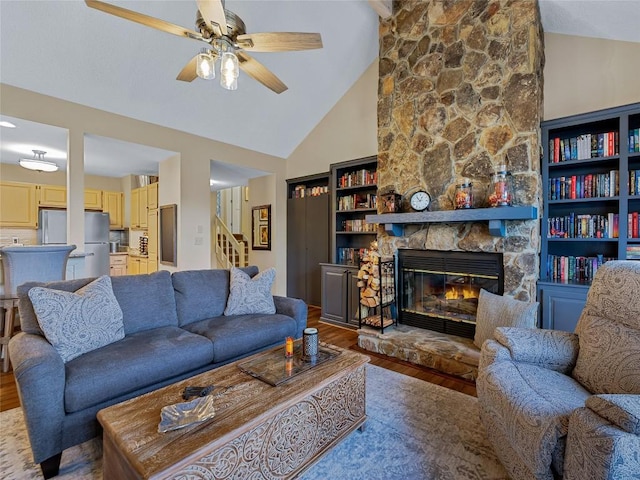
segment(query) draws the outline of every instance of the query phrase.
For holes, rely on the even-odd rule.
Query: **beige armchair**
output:
[[[563,476],[567,479],[618,479],[637,478],[640,474],[640,262],[612,260],[599,269],[589,290],[587,301],[574,333],[546,330],[510,328],[497,328],[495,334],[496,340],[488,340],[483,344],[477,388],[482,420],[497,454],[513,479],[551,479]]]

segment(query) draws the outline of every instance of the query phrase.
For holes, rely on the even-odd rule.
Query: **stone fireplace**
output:
[[[394,15],[380,24],[378,116],[378,165],[379,195],[392,190],[405,196],[418,189],[426,189],[432,197],[431,210],[452,210],[455,187],[464,177],[473,182],[474,208],[488,207],[487,190],[491,175],[499,165],[506,165],[513,175],[516,204],[539,207],[541,192],[539,156],[539,126],[542,115],[542,73],[544,61],[543,40],[537,0],[414,1],[394,2]],[[381,254],[396,255],[399,248],[463,251],[499,252],[503,255],[504,293],[525,301],[534,300],[538,272],[539,224],[537,220],[507,222],[506,236],[492,236],[485,222],[406,225],[401,237],[388,236],[381,230],[378,237]]]
[[[378,194],[382,195],[393,191],[406,197],[417,190],[426,189],[432,198],[431,211],[454,210],[454,188],[466,178],[473,184],[473,208],[487,208],[491,175],[503,164],[511,172],[514,185],[514,205],[540,208],[542,191],[540,176],[540,124],[542,113],[544,51],[542,30],[537,0],[407,0],[394,3],[394,15],[380,23],[378,108]],[[525,301],[535,300],[539,267],[539,220],[507,220],[504,236],[492,235],[487,222],[431,223],[405,225],[401,236],[391,236],[381,227],[377,236],[381,255],[397,255],[399,249],[406,249],[496,253],[502,256],[504,294]],[[392,356],[471,380],[476,378],[480,352],[470,339],[401,324],[390,332],[360,331],[358,345],[366,350]]]

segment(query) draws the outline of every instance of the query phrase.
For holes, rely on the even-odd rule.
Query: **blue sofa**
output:
[[[172,273],[162,271],[147,275],[132,275],[111,278],[114,294],[122,310],[125,337],[121,340],[75,358],[65,364],[40,329],[28,293],[29,288],[40,286],[67,291],[76,291],[95,279],[82,279],[46,283],[28,283],[18,288],[21,332],[11,339],[9,347],[15,377],[35,463],[40,463],[45,479],[58,474],[61,451],[101,434],[96,415],[100,409],[283,343],[286,336],[301,337],[307,321],[307,307],[303,300],[274,296],[276,314],[223,316],[229,292],[230,275],[228,270],[193,270]],[[252,277],[259,272],[255,266],[242,269]]]

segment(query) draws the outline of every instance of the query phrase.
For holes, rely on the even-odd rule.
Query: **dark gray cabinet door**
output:
[[[348,293],[348,301],[349,305],[347,321],[354,325],[359,325],[359,312],[360,290],[358,286],[358,278],[357,276],[358,268],[350,266],[348,276]]]
[[[306,265],[306,232],[305,203],[305,199],[289,199],[287,207],[287,296],[302,299],[307,303],[306,292],[306,278],[307,274]]]
[[[540,284],[538,296],[541,300],[542,322],[542,328],[573,332],[586,302],[588,288],[575,286],[563,285]]]
[[[306,267],[306,275],[305,279],[306,290],[305,294],[307,303],[316,306],[320,306],[322,301],[321,272],[320,263],[329,261],[329,195],[322,195],[315,197],[308,197],[306,200],[305,223]]]
[[[321,318],[332,321],[345,323],[347,318],[348,310],[348,300],[347,293],[348,271],[345,267],[339,266],[321,265],[322,279],[322,305]]]

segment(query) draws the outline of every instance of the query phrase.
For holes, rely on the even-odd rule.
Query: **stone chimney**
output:
[[[410,0],[394,3],[394,15],[380,24],[378,116],[378,161],[379,195],[392,191],[405,195],[419,188],[426,189],[433,198],[431,210],[452,210],[455,185],[467,177],[473,184],[474,208],[488,207],[487,192],[492,173],[502,164],[513,174],[515,189],[515,204],[540,207],[541,195],[540,166],[540,124],[542,112],[544,50],[542,30],[537,0],[440,0],[424,1]],[[534,300],[539,268],[539,220],[507,222],[506,237],[495,237],[489,234],[486,222],[459,224],[427,224],[405,228],[405,237],[389,237],[381,231],[378,238],[382,254],[390,254],[403,247],[425,249],[500,252],[504,253],[505,293],[523,300]]]

